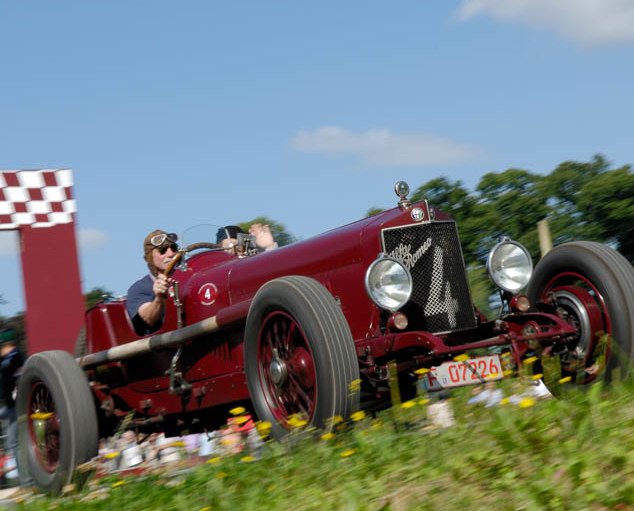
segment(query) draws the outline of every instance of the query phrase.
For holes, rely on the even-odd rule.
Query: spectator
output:
[[[229,225],[222,228],[218,229],[216,236],[216,243],[220,245],[228,252],[234,252],[238,255],[243,255],[243,249],[238,242],[239,234],[245,234],[243,230],[238,226],[234,225]],[[255,237],[255,241],[258,251],[262,252],[272,250],[278,247],[275,241],[268,225],[256,223],[249,228],[249,234]]]

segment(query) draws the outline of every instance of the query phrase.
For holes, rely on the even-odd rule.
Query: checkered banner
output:
[[[10,170],[0,171],[0,230],[10,230],[26,225],[34,227],[48,227],[59,224],[73,223],[76,203],[72,196],[73,175],[71,169],[47,169],[45,170]]]

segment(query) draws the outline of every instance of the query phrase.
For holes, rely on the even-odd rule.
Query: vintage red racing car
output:
[[[419,369],[430,369],[427,382],[431,389],[480,382],[487,378],[499,378],[509,362],[517,368],[526,356],[554,355],[560,361],[561,373],[582,384],[617,370],[629,373],[634,347],[634,271],[626,259],[609,247],[593,242],[573,242],[554,248],[534,267],[524,246],[505,238],[490,251],[487,267],[492,280],[500,290],[504,305],[497,317],[487,319],[473,306],[456,222],[426,202],[409,203],[407,185],[400,181],[395,187],[399,200],[395,208],[276,250],[254,254],[248,236],[239,242],[238,253],[228,253],[213,243],[201,241],[183,247],[170,270],[175,283],[160,331],[143,339],[135,334],[122,299],[101,303],[86,312],[85,336],[80,337],[74,356],[64,351],[40,352],[28,358],[20,380],[17,400],[21,458],[36,486],[55,493],[72,479],[75,468],[96,456],[99,438],[115,433],[125,418],[129,428],[175,432],[215,427],[226,419],[228,408],[245,403],[260,420],[272,423],[272,434],[279,438],[288,431],[290,418],[297,417],[316,427],[327,427],[329,417],[390,405],[389,364],[398,368],[399,389],[404,400],[415,395]],[[481,356],[457,365],[454,356],[474,351]],[[609,350],[602,367],[597,362]],[[610,338],[607,348],[600,340]]]

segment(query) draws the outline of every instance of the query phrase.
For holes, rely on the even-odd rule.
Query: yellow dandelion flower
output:
[[[496,379],[498,377],[498,373],[496,372],[494,373],[490,373],[487,377],[486,375],[485,379],[491,379],[489,380]]]
[[[345,451],[340,454],[341,457],[348,457],[352,455],[356,452],[356,448],[352,448]]]
[[[342,422],[343,422],[343,417],[339,415],[336,415],[331,418],[332,423],[334,424],[338,424]]]
[[[258,421],[257,425],[256,423],[256,429],[257,427],[258,431],[267,431],[271,429],[272,425],[270,422],[266,421],[261,421],[263,422]]]
[[[114,488],[121,486],[125,483],[124,482],[123,479],[112,484],[111,487]]]
[[[294,414],[289,417],[287,421],[288,425],[295,428],[299,428],[305,426],[307,423],[307,421],[299,418]]]
[[[224,478],[228,475],[226,473],[221,471],[221,472],[216,473],[215,476],[217,478]]]
[[[358,410],[360,411],[355,412],[350,416],[351,420],[355,421],[356,422],[363,420],[365,417],[365,412],[362,410]]]
[[[205,507],[200,509],[199,511],[210,511],[212,508],[212,506],[207,506]]]
[[[369,429],[376,430],[380,428],[381,428],[382,424],[380,421],[381,420],[377,420],[376,421],[375,420]]]
[[[519,406],[522,408],[527,408],[532,406],[536,403],[535,402],[532,398],[528,397],[527,397],[525,398],[524,398],[520,401]]]
[[[249,420],[249,417],[243,416],[239,416],[234,419],[237,424],[241,425],[245,423]]]
[[[416,401],[414,400],[411,400],[401,403],[400,407],[404,409],[408,409],[416,405]]]
[[[536,374],[532,375],[532,380],[536,381],[541,379],[542,377],[543,379],[543,374],[541,373]]]
[[[538,360],[539,359],[535,356],[531,356],[533,357],[526,358],[523,362],[524,364],[528,365],[532,364]]]
[[[240,461],[247,463],[249,463],[255,461],[255,458],[252,456],[248,455],[241,458]]]
[[[510,400],[508,399],[510,398],[506,397],[504,398],[500,401],[500,405],[504,405],[508,404]]]
[[[108,459],[113,459],[119,456],[121,454],[118,452],[112,452],[104,455],[105,458]]]
[[[50,418],[54,415],[51,411],[47,413],[34,413],[30,415],[30,419],[33,420],[46,420]]]
[[[276,485],[272,485],[267,488],[267,491],[272,491],[278,488],[277,487]]]
[[[246,412],[245,408],[240,406],[238,407],[236,407],[230,410],[230,413],[235,416],[238,415],[240,415]]]
[[[415,374],[421,375],[424,375],[430,372],[430,369],[428,368],[419,368],[419,369],[414,370]]]
[[[220,462],[220,458],[218,457],[213,457],[215,458],[211,458],[206,461],[207,464],[214,464]]]
[[[349,385],[349,389],[354,392],[360,390],[361,382],[361,380],[360,379],[356,379],[352,381],[351,381]]]
[[[185,446],[184,442],[180,441],[176,441],[170,444],[172,445],[170,446],[175,447],[183,447]]]
[[[427,398],[421,398],[423,399],[419,399],[418,402],[419,405],[424,405],[431,401]]]
[[[326,441],[331,439],[335,437],[336,436],[334,433],[330,432],[323,434],[321,437],[322,440]]]
[[[511,370],[506,370],[504,371],[503,372],[503,376],[509,376],[513,374],[513,371]]]
[[[469,356],[465,354],[461,354],[454,357],[454,361],[461,362],[463,362],[469,360]]]
[[[572,380],[571,376],[567,376],[558,380],[558,381],[560,384],[564,384],[570,382]]]

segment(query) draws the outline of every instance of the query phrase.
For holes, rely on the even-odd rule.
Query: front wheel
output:
[[[48,493],[57,493],[73,480],[74,471],[77,466],[92,459],[98,453],[98,426],[95,406],[86,376],[74,359],[66,351],[47,351],[35,354],[28,358],[19,381],[17,399],[18,429],[20,450],[21,470],[26,468],[36,487]]]
[[[271,423],[273,436],[280,438],[297,424],[308,424],[321,428],[334,416],[348,417],[358,406],[358,389],[359,369],[355,346],[346,320],[337,302],[323,285],[312,279],[300,276],[289,276],[270,281],[257,292],[249,311],[245,333],[244,352],[245,367],[249,392],[258,418]]]
[[[531,302],[554,312],[576,328],[578,334],[565,345],[565,351],[560,354],[563,376],[581,376],[576,382],[588,383],[596,379],[602,374],[608,381],[617,369],[623,377],[630,373],[634,351],[634,270],[628,261],[615,250],[596,242],[572,242],[553,248],[538,264],[528,287],[528,295]]]

